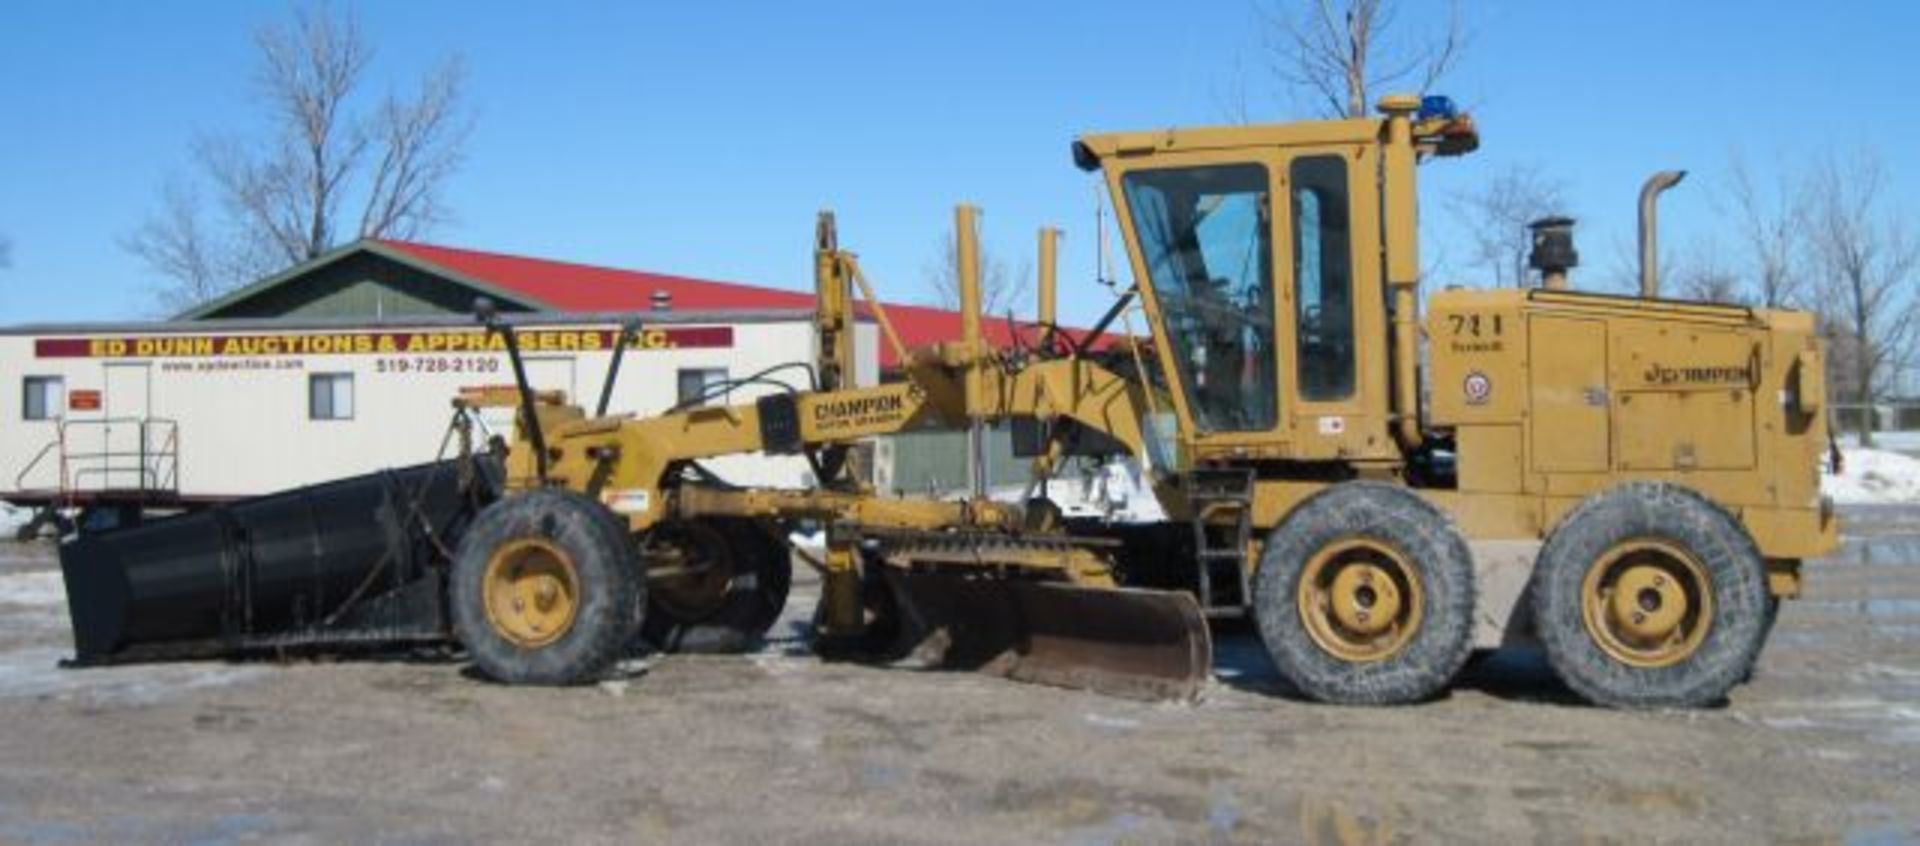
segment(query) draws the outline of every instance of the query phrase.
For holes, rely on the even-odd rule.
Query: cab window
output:
[[[1355,360],[1350,218],[1345,159],[1330,155],[1297,158],[1290,166],[1290,187],[1293,222],[1293,265],[1295,282],[1297,375],[1301,397],[1308,401],[1337,401],[1352,396],[1355,382]]]

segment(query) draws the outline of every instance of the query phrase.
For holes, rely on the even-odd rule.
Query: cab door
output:
[[[1304,459],[1355,459],[1393,456],[1384,413],[1387,369],[1385,303],[1381,276],[1376,147],[1362,146],[1292,149],[1280,169],[1281,217],[1277,241],[1281,258],[1277,283],[1282,314],[1281,370],[1293,400],[1290,418],[1292,457]]]
[[[1285,437],[1277,328],[1280,312],[1275,300],[1274,190],[1273,157],[1211,153],[1157,156],[1151,165],[1113,170],[1115,190],[1142,292],[1181,425],[1197,459],[1275,456]]]

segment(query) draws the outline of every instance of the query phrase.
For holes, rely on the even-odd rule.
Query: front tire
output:
[[[451,589],[454,630],[479,672],[508,684],[565,685],[592,682],[604,676],[623,655],[641,621],[646,593],[632,543],[623,523],[603,506],[576,493],[555,490],[535,490],[508,496],[480,513],[455,552]]]
[[[1764,563],[1749,536],[1732,516],[1692,490],[1669,484],[1631,483],[1588,498],[1562,521],[1541,551],[1529,593],[1536,629],[1554,672],[1579,695],[1596,704],[1622,708],[1701,707],[1723,701],[1731,688],[1749,676],[1768,632],[1769,602]]]
[[[1447,687],[1470,653],[1475,587],[1470,550],[1444,513],[1423,498],[1400,486],[1373,482],[1352,482],[1335,485],[1305,500],[1270,533],[1255,578],[1255,617],[1263,641],[1278,670],[1307,696],[1322,702],[1384,706],[1427,699]]]

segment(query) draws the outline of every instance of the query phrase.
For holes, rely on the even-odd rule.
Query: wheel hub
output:
[[[1401,605],[1400,591],[1394,586],[1392,577],[1386,569],[1369,563],[1355,563],[1340,570],[1330,591],[1331,609],[1341,626],[1364,635],[1376,635],[1390,628],[1398,616]]]
[[[1368,539],[1350,538],[1327,545],[1309,561],[1300,578],[1297,603],[1305,629],[1316,645],[1329,654],[1346,661],[1365,662],[1385,660],[1400,652],[1418,630],[1423,611],[1424,598],[1418,570],[1395,547]]]
[[[1632,636],[1644,640],[1661,640],[1671,636],[1687,615],[1689,603],[1685,590],[1660,567],[1641,565],[1627,568],[1620,576],[1608,603],[1610,622]]]
[[[483,599],[489,623],[502,637],[524,648],[536,648],[556,641],[570,630],[577,614],[579,602],[579,580],[572,558],[563,550],[545,539],[518,539],[503,545],[490,557],[483,582]]]
[[[1653,668],[1674,665],[1694,653],[1705,638],[1711,623],[1711,582],[1703,565],[1685,550],[1662,541],[1640,540],[1621,543],[1600,557],[1589,570],[1583,587],[1583,621],[1595,643],[1612,657],[1634,666]]]

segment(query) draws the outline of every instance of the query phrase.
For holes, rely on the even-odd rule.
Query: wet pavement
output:
[[[767,649],[743,658],[672,657],[635,663],[627,679],[566,691],[515,689],[479,682],[449,660],[264,663],[199,662],[83,670],[56,667],[69,650],[61,592],[48,548],[0,545],[0,808],[0,842],[460,842],[541,838],[596,842],[1286,842],[1356,844],[1457,840],[1905,843],[1920,839],[1920,507],[1849,508],[1845,549],[1808,567],[1806,597],[1786,605],[1756,678],[1719,710],[1623,714],[1584,706],[1571,697],[1535,655],[1511,652],[1475,661],[1449,697],[1395,710],[1328,707],[1288,699],[1254,638],[1240,631],[1220,635],[1215,679],[1199,706],[1151,705],[958,674],[905,672],[815,661],[799,634],[814,595],[802,583]]]

